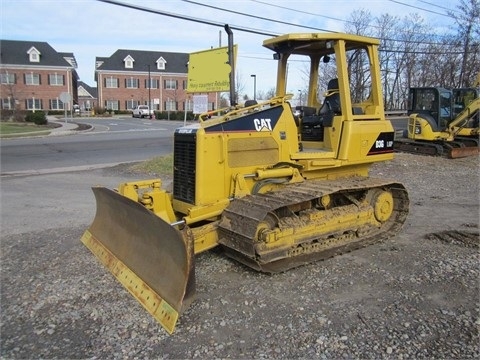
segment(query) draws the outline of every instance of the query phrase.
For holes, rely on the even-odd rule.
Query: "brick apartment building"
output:
[[[78,85],[78,104],[81,112],[88,112],[94,109],[97,105],[97,89],[94,87],[92,87],[85,83],[79,80]]]
[[[146,105],[150,103],[152,109],[160,111],[189,111],[193,109],[192,95],[187,93],[187,77],[189,54],[168,52],[119,49],[109,57],[96,57],[95,79],[97,83],[98,105],[108,110],[132,110],[138,105]],[[215,93],[208,93],[208,106],[209,110],[217,108]]]
[[[45,42],[30,41],[0,40],[0,89],[1,109],[6,110],[65,110],[71,110],[74,104],[78,103],[77,86],[78,76],[76,70],[77,64],[73,53],[62,53],[58,52]],[[70,100],[66,105],[61,101],[61,93],[68,93]]]

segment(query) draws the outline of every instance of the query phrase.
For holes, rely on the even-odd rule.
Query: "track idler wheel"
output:
[[[376,220],[383,223],[389,220],[393,212],[394,208],[394,200],[391,192],[379,189],[371,189],[367,194],[367,199],[368,203],[372,206]]]
[[[264,220],[259,223],[257,227],[257,230],[255,238],[259,241],[268,242],[268,234],[278,226],[279,221],[278,217],[274,214],[273,213],[269,213]]]

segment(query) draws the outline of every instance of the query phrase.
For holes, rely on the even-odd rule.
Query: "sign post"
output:
[[[62,92],[59,97],[63,104],[64,108],[64,114],[65,118],[64,118],[65,123],[67,123],[67,109],[66,104],[70,104],[71,100],[72,99],[70,94],[67,92]]]

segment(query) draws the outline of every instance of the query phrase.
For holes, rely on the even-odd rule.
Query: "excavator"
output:
[[[450,158],[460,158],[479,154],[479,133],[480,101],[477,88],[450,89],[439,87],[414,87],[409,90],[408,126],[402,138],[395,140],[394,147],[396,151],[438,156],[446,156]]]
[[[230,107],[199,115],[198,121],[176,129],[174,133],[173,188],[171,192],[165,189],[160,178],[123,183],[113,190],[100,186],[93,187],[97,209],[93,222],[80,239],[115,276],[118,280],[171,335],[180,316],[195,298],[195,255],[218,246],[226,256],[259,271],[269,273],[283,272],[295,267],[325,259],[379,242],[397,234],[406,220],[409,210],[409,201],[407,189],[398,181],[369,177],[369,168],[373,164],[394,159],[394,130],[384,113],[377,39],[342,33],[293,33],[270,38],[263,42],[263,46],[273,51],[273,57],[277,62],[276,95],[268,101],[258,102],[254,101],[242,106],[235,104],[233,81],[234,65],[230,55]],[[308,95],[299,115],[294,115],[290,101],[294,95],[287,93],[288,59],[294,57],[309,62],[310,71]],[[327,69],[333,78],[324,80],[328,87],[321,102],[319,77]],[[354,73],[348,63],[351,58],[361,59],[362,73]],[[353,75],[364,77],[368,82],[355,82]],[[227,25],[229,49],[234,45]]]

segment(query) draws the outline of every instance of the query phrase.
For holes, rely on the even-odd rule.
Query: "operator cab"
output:
[[[342,151],[342,138],[346,143],[349,136],[341,137],[346,122],[355,121],[364,121],[385,120],[381,88],[379,64],[376,59],[379,40],[355,35],[350,35],[346,38],[336,34],[289,34],[264,41],[264,46],[274,51],[274,59],[278,60],[276,96],[281,97],[285,95],[293,76],[298,78],[292,68],[295,64],[308,62],[309,74],[308,88],[306,92],[299,90],[299,96],[291,100],[298,113],[297,120],[300,152],[323,153],[315,156],[337,158]],[[362,128],[363,133],[369,132],[373,138],[380,128],[366,124]],[[349,65],[345,59],[353,59]],[[344,147],[345,154],[351,149]]]
[[[418,88],[410,88],[409,92],[408,109],[408,115],[415,113],[418,114],[427,121],[435,132],[445,129],[452,120],[452,104],[453,98],[451,90],[439,87],[420,87]]]

